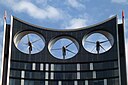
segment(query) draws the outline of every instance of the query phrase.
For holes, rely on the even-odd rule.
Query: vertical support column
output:
[[[7,85],[7,80],[8,70],[8,66],[9,62],[8,64],[9,56],[9,50],[10,36],[10,25],[9,25],[5,23],[4,24],[4,34],[3,47],[2,60],[2,73],[1,71],[2,75],[1,73],[2,77],[1,79],[2,79],[1,83],[2,81],[2,85]]]
[[[126,66],[126,61],[125,50],[125,46],[124,33],[124,29],[123,24],[119,24],[118,27],[118,35],[117,33],[118,37],[119,45],[118,51],[119,49],[119,55],[118,60],[119,58],[120,69],[119,67],[120,71],[120,75],[121,79],[120,77],[121,80],[120,81],[121,85],[127,85],[127,79]]]

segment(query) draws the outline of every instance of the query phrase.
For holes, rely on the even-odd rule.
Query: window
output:
[[[21,71],[15,70],[10,70],[10,77],[21,77]]]
[[[77,72],[77,79],[80,79],[80,72]]]
[[[33,63],[32,66],[32,70],[36,70],[36,63]]]
[[[58,81],[58,85],[62,85],[62,82],[60,81]]]
[[[54,79],[54,73],[52,71],[50,77],[51,75],[51,79]]]
[[[81,64],[81,70],[90,70],[90,64]]]
[[[45,72],[45,79],[48,79],[49,75],[49,73],[47,72]]]
[[[43,71],[44,65],[45,64],[40,64],[40,70]]]
[[[51,71],[54,71],[54,64],[51,64]]]
[[[76,81],[74,81],[74,85],[78,85],[78,82]]]
[[[90,70],[93,70],[93,63],[90,63]]]
[[[85,85],[88,85],[88,80],[85,80]]]
[[[80,64],[77,64],[77,71],[80,71]]]
[[[21,80],[19,79],[14,79],[10,78],[9,83],[9,85],[21,85]]]
[[[96,71],[93,71],[93,78],[96,78]]]
[[[21,78],[24,78],[25,76],[25,71],[21,71]]]
[[[104,80],[90,80],[88,85],[104,85]],[[110,85],[112,85],[111,83]]]
[[[46,67],[45,68],[46,71],[50,70],[49,69],[49,64],[45,64]]]

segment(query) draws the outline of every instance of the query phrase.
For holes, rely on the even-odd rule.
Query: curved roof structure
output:
[[[43,27],[29,23],[14,16],[12,16],[13,18],[25,24],[27,24],[34,27],[43,29],[53,31],[76,31],[86,29],[100,25],[105,23],[115,18],[117,18],[117,15],[116,15],[112,17],[103,21],[96,24],[91,25],[86,27],[77,28],[71,29],[61,29],[49,28]]]

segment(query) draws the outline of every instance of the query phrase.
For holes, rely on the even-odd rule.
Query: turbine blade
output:
[[[30,42],[29,34],[27,34],[28,42]]]
[[[102,41],[99,43],[104,43],[110,41],[108,40],[104,40],[106,41]]]
[[[25,43],[21,42],[22,44],[28,46],[28,43]]]
[[[53,50],[61,50],[63,48],[57,48],[55,49],[50,49]]]
[[[84,41],[86,42],[94,44],[97,44],[94,42],[88,41]]]
[[[42,39],[38,39],[32,42],[30,43],[34,43]]]
[[[96,47],[95,45],[91,51],[92,53],[93,51]]]
[[[75,54],[77,54],[68,49],[66,49],[67,51],[71,53]]]
[[[33,47],[39,51],[40,51],[40,49],[33,45],[31,46]]]
[[[105,51],[106,51],[104,47],[101,45],[99,46]]]
[[[73,42],[65,46],[66,48],[70,46],[72,43],[73,45]]]

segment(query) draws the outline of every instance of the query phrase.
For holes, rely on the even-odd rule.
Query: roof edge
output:
[[[59,29],[51,28],[43,27],[38,25],[32,24],[26,21],[20,19],[12,15],[11,15],[13,18],[25,24],[27,24],[34,27],[46,30],[53,31],[77,31],[86,29],[97,26],[101,24],[105,23],[115,18],[117,18],[117,15],[114,16],[103,21],[89,26],[77,28],[71,29]]]

